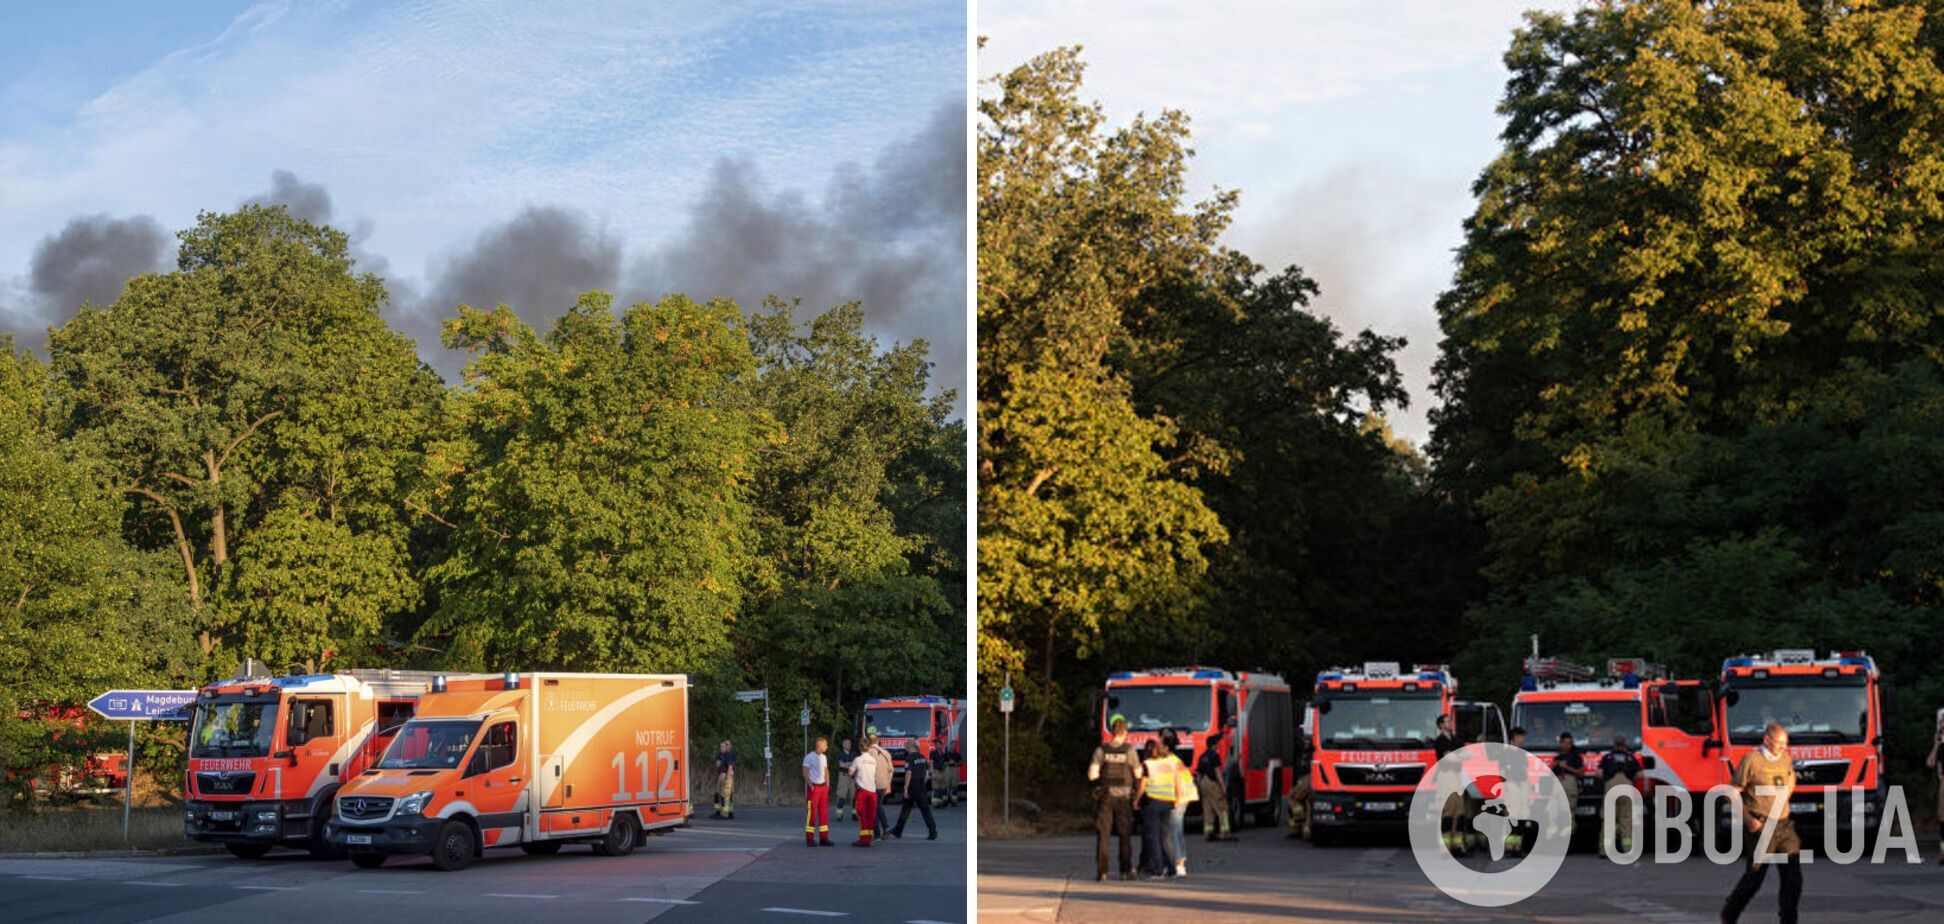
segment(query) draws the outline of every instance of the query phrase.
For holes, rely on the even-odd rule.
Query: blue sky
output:
[[[1114,122],[1172,107],[1189,113],[1195,130],[1191,188],[1204,196],[1218,187],[1241,190],[1241,203],[1225,242],[1273,269],[1300,263],[1323,288],[1315,307],[1349,331],[1368,328],[1409,338],[1400,359],[1412,397],[1410,408],[1392,414],[1396,430],[1420,444],[1428,434],[1429,383],[1438,337],[1433,301],[1449,282],[1462,220],[1471,210],[1470,184],[1499,149],[1497,105],[1506,76],[1500,58],[1528,8],[1571,9],[1571,0],[1229,0],[1205,5],[1149,0],[981,0],[977,29],[989,39],[975,66],[983,78],[1055,46],[1079,44],[1089,65],[1086,93],[1101,102]]]
[[[533,208],[558,210],[620,256],[610,283],[627,290],[635,266],[699,233],[698,208],[721,187],[723,164],[736,164],[758,204],[812,218],[835,213],[832,179],[847,170],[869,176],[965,96],[965,7],[954,2],[653,4],[123,2],[21,6],[11,11],[0,41],[0,282],[0,312],[49,314],[63,309],[34,301],[27,275],[37,247],[78,215],[149,216],[170,233],[190,223],[198,210],[221,210],[267,194],[279,169],[329,196],[331,223],[353,232],[358,250],[396,282],[395,301],[453,291],[438,278],[489,234]],[[751,298],[755,285],[821,303],[858,295],[827,273],[814,279],[730,280],[731,294]],[[887,335],[945,337],[941,306],[927,305],[925,318],[881,325]],[[954,284],[959,339],[937,348],[963,348],[962,266]],[[515,305],[538,317],[565,306]]]

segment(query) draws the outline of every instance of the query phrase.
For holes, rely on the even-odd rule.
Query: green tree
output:
[[[446,343],[476,353],[466,372],[468,389],[454,396],[457,440],[436,451],[451,478],[436,491],[444,503],[435,514],[451,526],[447,555],[427,572],[439,595],[437,609],[418,633],[422,644],[447,650],[446,662],[456,667],[678,672],[716,676],[732,662],[732,628],[752,571],[749,496],[754,454],[772,440],[773,427],[761,412],[744,407],[738,393],[754,366],[743,318],[731,302],[696,303],[677,295],[614,314],[607,294],[590,291],[542,337],[504,306],[488,312],[463,306],[446,327]]]
[[[232,214],[204,214],[182,237],[177,271],[131,279],[120,301],[105,308],[86,306],[52,336],[53,367],[70,413],[67,432],[80,449],[102,460],[117,489],[137,500],[127,530],[137,547],[172,550],[205,655],[229,643],[277,665],[314,669],[334,653],[375,645],[383,618],[412,606],[419,597],[404,549],[410,521],[402,503],[439,405],[440,384],[418,361],[410,341],[387,328],[377,313],[387,296],[377,277],[354,273],[343,233],[293,218],[281,207],[247,206]]]

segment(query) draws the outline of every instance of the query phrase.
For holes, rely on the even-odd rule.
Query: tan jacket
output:
[[[894,771],[894,763],[889,753],[880,746],[874,745],[869,750],[875,759],[880,770],[877,776],[877,792],[882,793],[889,793],[891,784],[891,778]]]

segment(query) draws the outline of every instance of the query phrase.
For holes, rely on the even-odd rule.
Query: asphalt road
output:
[[[865,850],[847,846],[856,834],[853,821],[832,826],[840,846],[815,849],[803,847],[800,809],[744,809],[731,822],[698,818],[692,826],[654,837],[628,858],[600,858],[583,846],[570,846],[554,857],[530,857],[515,849],[490,850],[464,872],[440,873],[426,860],[394,860],[378,870],[358,870],[347,861],[316,861],[301,853],[280,851],[254,862],[221,855],[127,859],[0,859],[0,922],[87,921],[109,924],[144,921],[261,920],[283,923],[356,921],[473,922],[492,920],[597,921],[707,921],[961,922],[965,921],[965,812],[961,807],[939,811],[940,840],[928,843],[921,823],[902,840]]]
[[[1206,844],[1190,829],[1188,878],[1178,880],[1095,883],[1092,835],[981,842],[979,846],[978,911],[980,924],[1005,921],[1144,922],[1293,920],[1347,922],[1434,920],[1442,922],[1622,920],[1668,924],[1717,921],[1719,906],[1741,871],[1696,857],[1677,865],[1638,864],[1623,867],[1586,854],[1571,854],[1557,876],[1538,895],[1504,909],[1487,909],[1461,904],[1438,891],[1422,874],[1404,839],[1363,841],[1356,845],[1316,848],[1271,829],[1245,828],[1238,843]],[[1935,840],[1921,839],[1925,863],[1841,866],[1818,862],[1804,868],[1803,920],[1822,922],[1932,922],[1944,920],[1944,867],[1938,866]],[[1778,875],[1772,875],[1741,919],[1749,923],[1775,920]]]

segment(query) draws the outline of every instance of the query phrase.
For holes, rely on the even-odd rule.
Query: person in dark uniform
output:
[[[1603,785],[1603,792],[1623,787],[1637,789],[1642,770],[1639,760],[1629,747],[1626,736],[1615,736],[1612,749],[1599,761],[1599,772]],[[1612,844],[1608,840],[1603,830],[1598,854],[1605,856],[1614,851],[1625,853],[1631,850],[1632,836],[1632,812],[1616,806],[1616,816],[1603,827],[1612,832]]]
[[[1448,796],[1442,809],[1440,822],[1443,842],[1451,851],[1460,852],[1469,849],[1471,839],[1466,829],[1466,820],[1476,814],[1473,798],[1467,792]],[[1440,761],[1448,754],[1462,747],[1463,743],[1454,730],[1453,720],[1450,714],[1440,714],[1435,721],[1436,734],[1433,740],[1434,761]]]
[[[730,741],[725,739],[719,743],[719,752],[714,767],[717,782],[716,809],[711,818],[733,819],[733,797],[737,756]]]
[[[1115,714],[1109,720],[1111,741],[1096,748],[1088,769],[1088,779],[1094,783],[1095,819],[1097,838],[1097,881],[1105,881],[1108,869],[1108,848],[1110,836],[1118,836],[1118,862],[1120,877],[1124,880],[1134,879],[1132,845],[1133,808],[1137,790],[1143,776],[1142,764],[1138,752],[1127,740],[1127,722],[1123,715]]]
[[[835,820],[840,821],[844,819],[846,809],[853,806],[857,789],[855,781],[851,775],[851,765],[857,754],[850,739],[843,739],[837,759],[836,787],[834,797]]]
[[[928,840],[937,840],[937,830],[930,801],[931,763],[921,745],[915,744],[908,754],[905,770],[902,806],[896,824],[890,831],[891,835],[901,840],[905,826],[914,807],[921,813],[928,830]]]

